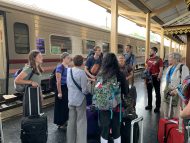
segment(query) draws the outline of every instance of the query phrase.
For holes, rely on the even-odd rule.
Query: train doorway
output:
[[[7,79],[6,81],[7,75],[7,64],[6,49],[5,34],[5,27],[4,22],[5,24],[4,19],[5,21],[4,16],[4,14],[3,16],[0,12],[0,95],[2,95],[6,93],[6,89],[7,89],[6,87],[7,83],[6,85]]]

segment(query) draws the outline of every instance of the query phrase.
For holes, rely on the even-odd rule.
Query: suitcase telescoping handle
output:
[[[40,87],[30,87],[28,88],[29,102],[29,113],[30,117],[32,114],[32,110],[31,107],[32,109],[31,105],[32,107],[31,102],[31,95],[30,92],[31,94],[31,89],[34,88],[38,89],[37,90],[37,96],[36,94],[37,98],[37,104],[38,108],[37,106],[38,114],[39,116],[40,114]]]
[[[172,118],[171,117],[172,104],[173,96],[170,96],[169,106],[168,115],[168,119]]]
[[[3,133],[2,126],[1,113],[0,114],[0,143],[4,143],[4,137]]]
[[[140,118],[137,118],[133,120],[132,119],[131,126],[131,130],[130,137],[131,135],[130,139],[131,137],[130,143],[133,143],[133,138],[134,134],[133,136],[134,132],[134,124],[137,123],[141,122],[141,126],[140,137],[140,143],[143,143],[143,117],[138,117]]]
[[[188,135],[188,139],[187,143],[190,143],[190,121],[188,121],[188,126],[187,124],[186,128]]]
[[[168,113],[168,119],[172,119],[171,118],[172,104],[173,96],[170,96],[169,108]],[[178,129],[178,131],[182,133],[183,131],[183,120],[179,115]]]

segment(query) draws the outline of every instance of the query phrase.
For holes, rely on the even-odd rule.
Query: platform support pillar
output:
[[[172,39],[170,39],[170,44],[169,51],[169,55],[172,51]]]
[[[150,13],[147,13],[146,16],[146,43],[145,56],[145,63],[146,61],[149,57],[150,47]]]
[[[111,52],[117,54],[118,52],[118,0],[111,0],[111,35],[110,39],[111,43]]]
[[[188,33],[187,36],[187,40],[186,53],[186,64],[190,70],[190,33]]]
[[[161,29],[161,37],[160,50],[160,58],[164,59],[164,29]]]

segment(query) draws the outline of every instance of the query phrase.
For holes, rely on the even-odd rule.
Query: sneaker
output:
[[[145,107],[145,110],[151,110],[152,108],[152,106],[149,106],[149,105]]]
[[[155,113],[159,113],[160,111],[160,109],[159,108],[155,108],[154,111]]]

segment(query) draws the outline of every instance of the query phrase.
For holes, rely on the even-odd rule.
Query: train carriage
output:
[[[71,20],[45,12],[25,8],[9,4],[4,3],[2,2],[0,9],[0,58],[1,56],[0,65],[0,95],[9,94],[14,94],[15,92],[13,85],[14,78],[13,76],[16,71],[24,66],[27,62],[28,52],[29,54],[30,50],[37,49],[41,51],[44,57],[44,61],[43,66],[45,71],[42,76],[43,79],[42,84],[44,95],[49,94],[48,82],[49,76],[55,67],[60,61],[58,56],[63,52],[68,52],[72,55],[81,54],[85,57],[87,56],[88,50],[92,48],[96,45],[102,46],[102,51],[105,53],[110,51],[110,31],[105,29],[82,23],[78,21]],[[124,47],[125,45],[129,44],[133,46],[133,51],[137,58],[138,65],[144,65],[145,45],[145,41],[140,39],[121,34],[118,34],[118,54],[123,53]],[[158,43],[151,43],[151,46],[156,46],[159,50],[160,44]],[[53,103],[53,98],[47,102]]]

